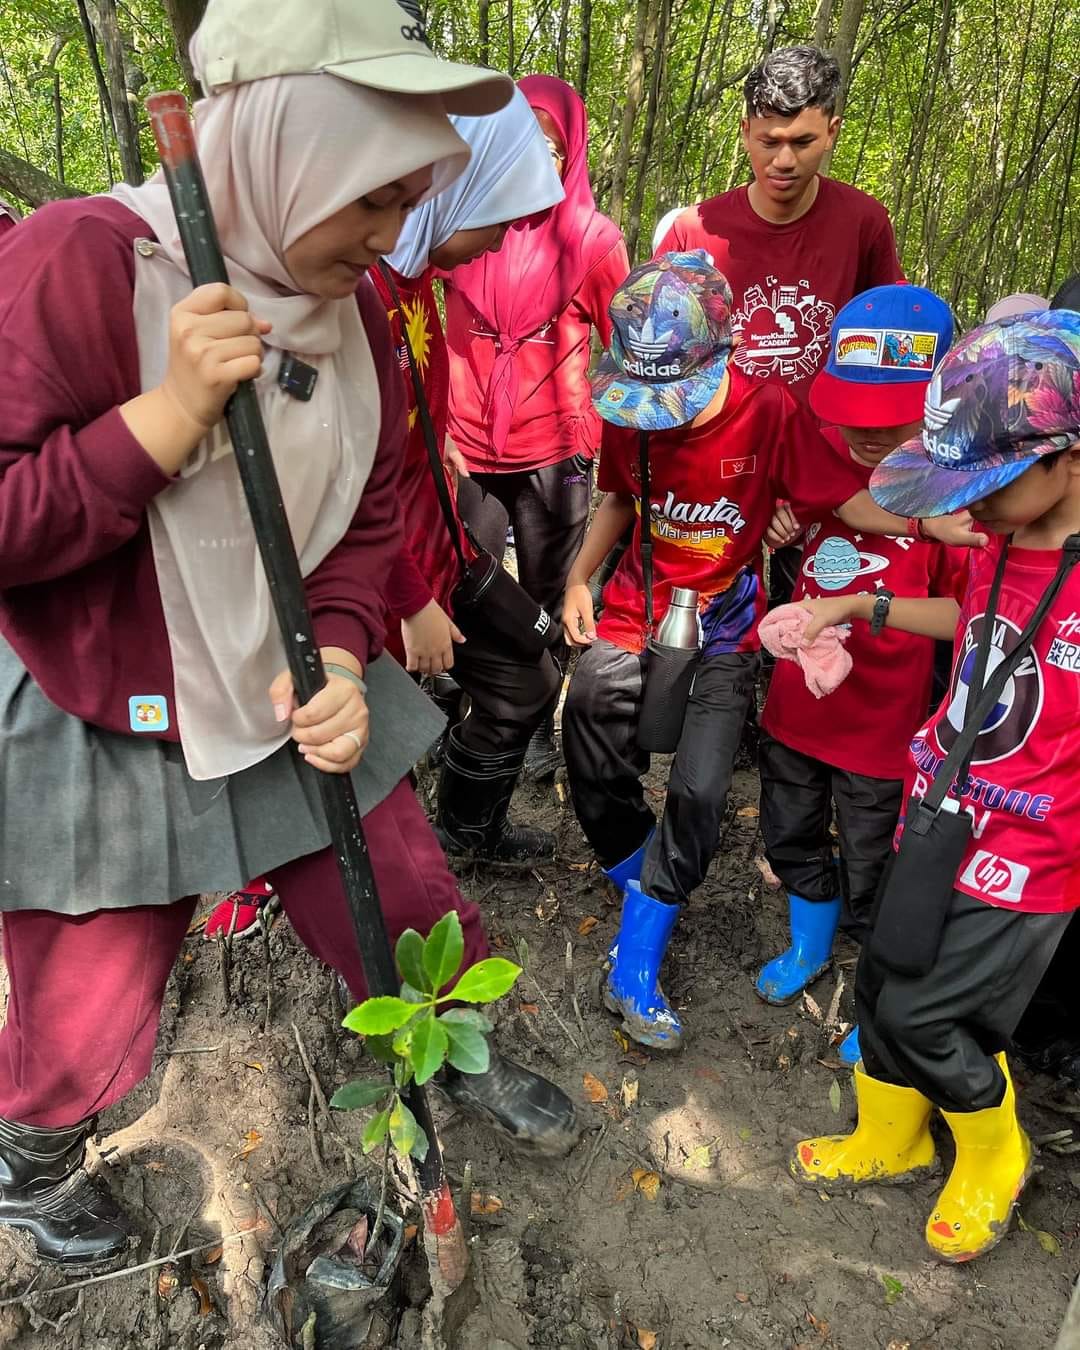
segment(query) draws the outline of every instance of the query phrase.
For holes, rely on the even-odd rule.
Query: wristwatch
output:
[[[875,637],[880,635],[884,628],[890,609],[894,593],[886,588],[876,592],[870,623],[870,634]]]

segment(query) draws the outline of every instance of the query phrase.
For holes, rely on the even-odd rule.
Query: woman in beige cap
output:
[[[97,1114],[122,1098],[150,1072],[163,990],[200,892],[234,889],[256,873],[268,875],[302,941],[364,997],[364,978],[312,772],[353,773],[390,938],[410,925],[424,931],[451,908],[461,915],[467,963],[488,950],[476,906],[463,901],[409,785],[407,771],[440,729],[427,701],[383,651],[383,587],[400,540],[397,482],[404,431],[401,380],[367,269],[394,246],[406,212],[461,172],[467,153],[445,109],[481,114],[507,102],[509,80],[437,60],[395,0],[306,0],[301,23],[294,6],[211,0],[192,57],[209,97],[195,108],[196,136],[232,285],[192,288],[163,182],[43,207],[5,242],[0,291],[0,839],[4,954],[11,984],[7,1023],[0,1035],[0,1222],[30,1233],[40,1258],[91,1269],[124,1256],[133,1230],[110,1195],[81,1169]],[[233,389],[255,379],[329,680],[309,704],[297,708],[222,416]],[[490,1073],[445,1086],[519,1137],[553,1149],[575,1137],[574,1107],[554,1085],[493,1055]],[[291,355],[311,368],[309,402],[278,386],[279,367]]]

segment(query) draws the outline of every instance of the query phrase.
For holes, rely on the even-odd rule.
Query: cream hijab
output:
[[[302,571],[308,576],[345,535],[356,513],[380,437],[380,399],[374,364],[355,299],[327,300],[299,293],[286,268],[284,252],[312,227],[378,187],[431,164],[435,169],[432,193],[451,183],[467,162],[468,149],[452,129],[437,96],[409,97],[370,90],[327,74],[278,76],[229,89],[195,106],[196,138],[230,280],[248,298],[253,312],[273,324],[263,371],[256,386]],[[149,509],[150,531],[174,669],[176,721],[188,770],[195,779],[218,778],[258,763],[287,741],[289,728],[275,722],[266,689],[286,661],[224,421],[195,451],[174,483],[159,494]],[[154,388],[163,378],[168,359],[166,315],[192,288],[166,188],[160,174],[141,188],[119,187],[114,194],[145,221],[158,243],[136,243],[135,314],[142,388]],[[319,372],[311,402],[301,403],[278,389],[278,366],[285,351],[296,355]],[[161,719],[141,728],[162,731]]]

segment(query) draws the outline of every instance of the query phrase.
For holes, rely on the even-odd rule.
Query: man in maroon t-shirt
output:
[[[753,69],[745,82],[746,116],[740,125],[754,180],[690,208],[677,218],[656,253],[704,248],[727,279],[733,291],[733,328],[742,337],[732,363],[749,377],[781,380],[800,403],[807,404],[811,382],[828,355],[831,323],[840,308],[868,288],[904,280],[890,219],[880,202],[856,188],[820,174],[821,161],[834,146],[842,119],[835,113],[841,76],[835,59],[811,45],[775,50]],[[772,604],[789,600],[800,552],[796,545],[773,554],[770,591]]]

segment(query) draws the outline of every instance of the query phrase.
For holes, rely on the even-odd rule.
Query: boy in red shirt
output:
[[[899,511],[942,512],[966,507],[996,539],[984,552],[972,552],[961,599],[893,599],[884,620],[888,627],[937,637],[955,629],[954,666],[949,696],[911,741],[905,835],[880,896],[873,938],[863,949],[855,990],[863,1058],[854,1075],[860,1117],[853,1135],[801,1141],[790,1162],[794,1177],[815,1185],[907,1180],[937,1167],[928,1118],[937,1105],[956,1142],[956,1162],[926,1224],[925,1237],[934,1254],[947,1261],[967,1261],[998,1243],[1032,1168],[1032,1146],[1017,1121],[1015,1095],[1003,1050],[1080,900],[1080,572],[1074,568],[1080,543],[1080,313],[1051,311],[1014,317],[970,332],[939,366],[927,395],[924,433],[886,458],[873,475],[870,489],[878,502]],[[855,596],[807,601],[815,614],[810,634],[822,625],[870,617],[874,598]],[[941,838],[959,839],[958,864],[950,863],[940,904],[934,904],[937,876],[917,865]],[[959,753],[942,766],[967,727],[968,713],[992,680],[995,688],[982,698],[970,764]],[[1019,647],[1030,624],[1032,644],[1003,682],[993,674]],[[910,909],[910,925],[895,921]]]
[[[759,666],[757,625],[765,610],[761,544],[778,496],[788,498],[808,520],[834,509],[852,527],[880,534],[918,534],[919,521],[899,519],[876,507],[854,469],[825,444],[812,421],[779,383],[752,380],[728,364],[733,348],[729,284],[701,251],[667,255],[634,270],[612,300],[613,342],[594,387],[595,406],[606,422],[598,484],[607,492],[570,574],[563,608],[566,639],[584,650],[573,677],[564,712],[564,748],[575,811],[608,876],[626,891],[621,927],[613,949],[604,998],[634,1039],[659,1049],[677,1049],[683,1029],[657,984],[658,970],[681,906],[701,881],[715,852],[736,753]],[[645,605],[637,477],[642,433],[649,434],[654,619],[660,624],[676,587],[697,590],[703,645],[658,833],[639,780],[650,763],[635,734],[645,680]],[[603,594],[604,612],[597,630],[588,580],[625,529],[637,520],[633,540]],[[963,521],[937,523],[939,536],[958,543],[973,541]]]
[[[853,667],[843,683],[822,703],[810,692],[798,663],[778,661],[763,712],[759,757],[762,832],[768,861],[789,892],[791,944],[763,968],[756,983],[757,994],[773,1005],[788,1003],[827,968],[843,909],[846,929],[861,942],[869,931],[869,913],[899,816],[908,741],[929,707],[934,651],[931,640],[893,631],[873,636],[862,626],[854,628],[846,645]],[[917,286],[891,285],[866,291],[840,310],[833,327],[828,361],[811,386],[810,405],[826,427],[824,438],[867,487],[873,469],[889,452],[921,430],[924,396],[934,368],[952,343],[953,321],[946,302]],[[939,544],[906,538],[866,538],[830,514],[809,524],[793,597],[951,595],[959,556]],[[834,857],[830,826],[834,811],[840,839],[839,863]],[[858,1059],[854,1032],[840,1052]]]

